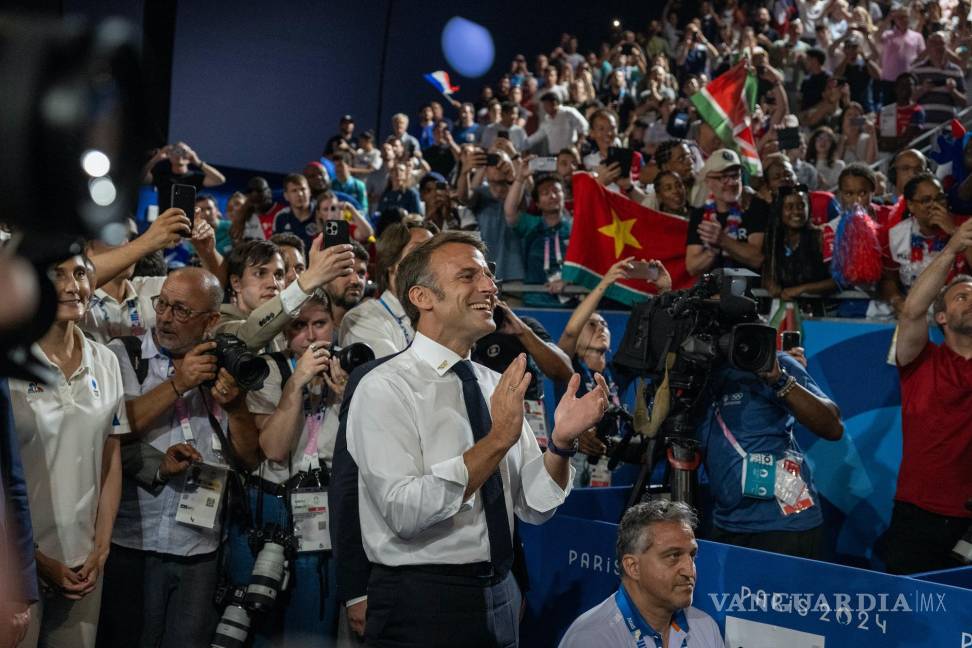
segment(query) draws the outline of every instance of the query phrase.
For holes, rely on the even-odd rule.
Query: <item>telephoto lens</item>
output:
[[[234,335],[228,334],[218,334],[215,338],[218,347],[212,352],[216,355],[219,366],[226,369],[240,387],[246,391],[255,391],[261,389],[266,378],[269,374],[269,367],[263,358],[249,350],[244,342]]]
[[[250,617],[246,609],[238,602],[233,602],[227,605],[217,627],[209,648],[243,648],[249,635]]]
[[[246,606],[250,611],[264,613],[272,609],[280,592],[286,588],[288,574],[284,547],[276,542],[267,541],[262,548],[256,558],[244,599]]]

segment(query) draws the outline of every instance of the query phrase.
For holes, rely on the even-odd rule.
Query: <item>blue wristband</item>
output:
[[[577,452],[579,447],[579,440],[575,439],[571,445],[571,449],[567,450],[557,447],[554,442],[551,434],[549,438],[548,436],[547,450],[556,455],[571,459]]]

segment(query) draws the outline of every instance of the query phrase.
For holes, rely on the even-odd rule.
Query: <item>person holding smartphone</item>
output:
[[[143,169],[143,183],[153,184],[157,190],[159,211],[163,212],[171,207],[170,191],[173,184],[181,184],[192,185],[198,191],[205,187],[213,187],[221,185],[225,182],[225,176],[214,167],[201,160],[198,154],[184,142],[177,142],[155,150]]]

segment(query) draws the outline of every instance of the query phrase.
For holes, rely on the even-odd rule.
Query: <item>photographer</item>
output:
[[[218,367],[214,341],[205,341],[218,324],[223,292],[215,276],[202,269],[186,268],[170,273],[154,303],[157,326],[141,336],[113,340],[109,345],[121,366],[130,424],[136,438],[163,452],[183,442],[195,450],[205,463],[195,463],[185,479],[168,480],[160,465],[156,488],[145,489],[126,476],[112,540],[112,552],[105,571],[106,583],[102,618],[102,646],[178,647],[203,645],[210,640],[218,618],[212,602],[218,576],[217,555],[221,537],[223,501],[231,464],[245,469],[259,464],[258,430],[234,377],[224,368]],[[141,618],[130,617],[141,610]]]
[[[714,500],[713,517],[714,525],[710,540],[801,557],[820,559],[822,550],[822,515],[809,468],[793,436],[793,425],[798,422],[824,440],[838,441],[844,432],[839,409],[819,388],[800,363],[787,353],[779,352],[770,372],[758,375],[738,369],[722,359],[713,367],[701,397],[701,403],[709,403],[696,428],[696,437],[699,441]],[[791,490],[783,497],[770,476],[764,483],[752,477],[753,472],[771,463],[777,475],[786,469]]]
[[[291,535],[297,515],[302,515],[302,529],[310,522],[316,531],[318,519],[294,506],[293,494],[298,488],[305,497],[310,489],[326,492],[329,483],[330,467],[338,425],[338,410],[348,378],[337,358],[330,355],[327,348],[331,341],[333,325],[327,297],[319,291],[305,303],[297,317],[283,328],[288,345],[287,351],[267,355],[270,372],[262,389],[247,394],[247,403],[260,430],[260,448],[266,459],[248,478],[247,494],[251,515],[245,524],[231,523],[229,543],[229,578],[236,585],[249,584],[259,546],[253,545],[252,534],[276,527]],[[322,537],[307,536],[296,554],[287,556],[290,561],[291,585],[286,593],[281,592],[273,609],[262,617],[257,632],[260,641],[295,641],[299,638],[334,638],[336,630],[337,601],[335,588],[327,584],[335,581],[329,532]],[[326,549],[313,550],[309,544],[325,538]]]
[[[245,342],[249,348],[255,350],[267,347],[271,350],[283,349],[283,341],[276,337],[285,323],[295,316],[312,292],[334,279],[351,274],[354,258],[350,245],[338,245],[323,250],[323,235],[319,235],[310,250],[307,269],[291,284],[284,289],[286,272],[283,258],[276,245],[268,241],[251,241],[235,247],[227,260],[227,268],[232,303],[220,306],[220,318],[215,332],[235,335]]]

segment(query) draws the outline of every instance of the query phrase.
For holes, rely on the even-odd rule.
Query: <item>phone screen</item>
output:
[[[633,149],[617,147],[611,147],[604,165],[609,165],[613,163],[618,163],[620,167],[620,177],[625,178],[630,175],[632,159],[634,153]]]
[[[781,343],[782,350],[787,351],[793,348],[800,346],[801,340],[801,333],[798,331],[784,331],[781,335],[782,340]]]

